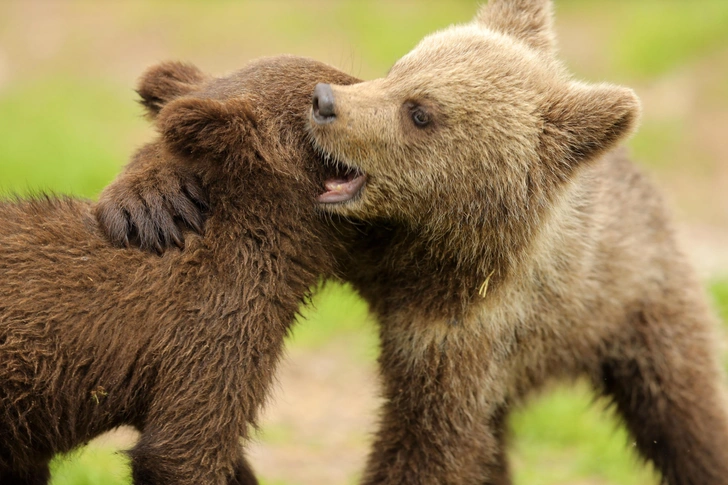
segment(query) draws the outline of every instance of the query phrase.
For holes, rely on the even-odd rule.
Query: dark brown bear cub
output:
[[[323,183],[322,163],[305,138],[305,113],[313,87],[320,81],[352,82],[351,78],[315,61],[283,56],[256,62],[229,77],[212,80],[190,66],[165,63],[144,75],[139,90],[161,136],[135,154],[135,166],[166,164],[198,181],[207,198],[208,216],[205,237],[189,237],[185,252],[169,252],[162,257],[114,248],[99,229],[91,202],[69,198],[48,197],[0,202],[0,465],[1,485],[39,485],[48,482],[48,462],[55,453],[68,451],[99,434],[125,423],[141,430],[140,442],[129,452],[135,485],[219,485],[256,483],[241,453],[240,438],[246,438],[265,400],[285,337],[299,305],[320,276],[334,273],[334,240],[315,213],[314,199]],[[197,207],[191,202],[175,206],[176,214],[194,226]],[[179,186],[191,199],[195,199],[191,186]],[[159,210],[168,201],[159,198]]]

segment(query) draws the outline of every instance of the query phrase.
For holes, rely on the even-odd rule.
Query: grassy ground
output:
[[[26,193],[44,190],[94,197],[112,178],[134,149],[152,134],[134,101],[133,82],[146,66],[163,59],[186,59],[213,73],[229,72],[255,57],[286,52],[318,58],[364,78],[379,77],[426,33],[473,16],[476,2],[355,1],[159,1],[93,2],[89,0],[6,0],[0,3],[0,193]],[[728,120],[728,4],[724,0],[672,1],[646,0],[557,0],[557,24],[563,58],[579,76],[592,81],[613,81],[634,86],[644,103],[644,124],[630,145],[637,159],[661,185],[675,207],[682,234],[725,320],[728,316],[728,150],[725,140]],[[280,373],[280,388],[250,455],[267,484],[356,483],[376,416],[376,333],[363,304],[347,290],[334,286],[324,289],[291,340],[289,356]],[[635,459],[626,433],[581,383],[549,389],[513,416],[513,464],[517,484],[617,485],[658,483],[651,473]],[[129,484],[125,463],[114,449],[132,441],[129,435],[96,444],[54,462],[53,485]]]

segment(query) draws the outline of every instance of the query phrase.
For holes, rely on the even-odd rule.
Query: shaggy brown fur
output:
[[[332,213],[367,221],[351,244],[346,276],[369,302],[380,321],[385,402],[382,420],[363,480],[367,484],[510,484],[504,445],[508,411],[551,378],[588,377],[598,392],[611,398],[635,440],[640,454],[654,463],[667,485],[728,484],[728,417],[714,343],[715,318],[707,306],[701,288],[677,246],[668,215],[657,192],[615,146],[635,128],[640,104],[631,90],[609,85],[590,86],[572,80],[555,56],[550,2],[543,0],[492,0],[469,25],[455,26],[426,38],[382,79],[344,87],[317,88],[310,131],[316,145],[329,159],[367,173],[366,185],[351,200],[321,204]]]
[[[314,198],[322,182],[322,164],[305,137],[305,113],[313,87],[318,81],[335,79],[344,84],[353,79],[320,63],[282,56],[257,62],[227,78],[209,79],[190,66],[166,64],[143,77],[140,92],[162,136],[137,152],[133,163],[136,167],[166,164],[201,185],[208,208],[205,237],[188,237],[186,252],[168,252],[162,257],[137,251],[121,251],[111,246],[99,229],[92,204],[83,200],[49,197],[0,203],[0,481],[3,485],[44,484],[48,478],[48,462],[54,453],[67,451],[116,426],[130,424],[142,431],[139,443],[129,452],[135,485],[256,484],[242,456],[239,438],[246,438],[264,402],[287,333],[300,303],[320,276],[334,273],[334,241],[315,212]],[[194,227],[199,223],[201,196],[189,184],[173,186],[188,199],[158,199],[157,216],[171,210]],[[164,243],[183,239],[179,233]],[[141,234],[155,228],[141,227]]]

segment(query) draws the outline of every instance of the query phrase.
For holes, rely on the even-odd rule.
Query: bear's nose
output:
[[[314,121],[319,124],[324,124],[329,123],[335,120],[336,116],[334,105],[334,95],[330,85],[322,83],[318,83],[315,87],[312,101],[313,115]]]

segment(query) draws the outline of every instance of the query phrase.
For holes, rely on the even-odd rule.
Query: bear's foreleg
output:
[[[239,454],[231,448],[240,446],[236,439],[230,440],[227,432],[221,431],[219,440],[210,440],[200,439],[199,433],[189,428],[190,434],[170,433],[155,427],[156,429],[145,431],[134,448],[128,452],[131,462],[133,485],[237,485],[241,483],[256,483],[235,481],[239,476],[245,478],[250,468],[242,467],[238,459]]]
[[[247,424],[254,421],[250,414],[255,407],[244,401],[240,388],[242,366],[234,365],[223,366],[218,363],[219,356],[214,349],[191,362],[182,359],[171,362],[168,367],[160,371],[146,418],[140,427],[141,435],[135,447],[128,452],[131,460],[133,484],[140,485],[230,485],[237,477],[244,478],[252,472],[242,461],[240,437],[246,433]],[[201,356],[202,352],[193,353]]]
[[[488,390],[488,359],[483,356],[484,349],[481,340],[470,334],[465,327],[418,329],[395,325],[383,325],[380,366],[384,381],[385,402],[379,430],[362,480],[365,485],[399,484],[466,485],[508,485],[510,481],[504,447],[506,408],[500,404],[501,396]]]
[[[224,462],[219,462],[214,469],[206,465],[199,463],[192,470],[187,463],[176,463],[163,453],[150,453],[149,449],[142,446],[131,451],[132,469],[133,482],[135,485],[188,484],[196,483],[234,485],[258,485],[258,481],[250,465],[241,452],[233,467],[232,476],[220,472],[225,469]],[[201,456],[210,454],[204,450],[199,451]],[[35,485],[35,482],[17,482],[24,484]],[[178,459],[185,452],[181,451],[176,454]],[[214,448],[215,444],[209,445]],[[4,480],[0,483],[5,484]]]

